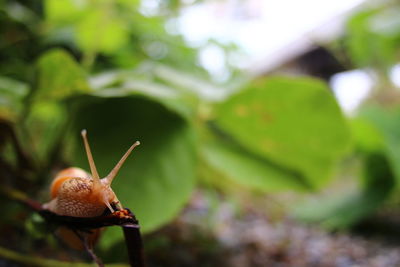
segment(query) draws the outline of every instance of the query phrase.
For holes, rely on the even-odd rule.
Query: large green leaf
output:
[[[84,128],[88,130],[88,134],[95,160],[101,176],[105,176],[110,171],[130,145],[136,140],[140,140],[141,144],[132,154],[111,187],[125,207],[129,207],[137,216],[140,221],[143,231],[148,232],[171,220],[180,210],[187,201],[193,189],[195,178],[195,160],[194,135],[187,121],[158,103],[143,97],[134,96],[121,98],[109,98],[89,97],[81,98],[74,108],[77,112],[73,119],[73,138],[69,140],[68,145],[70,149],[69,157],[74,165],[88,169],[88,165],[80,135],[80,130]]]
[[[317,187],[324,183],[330,175],[334,163],[344,154],[348,147],[350,137],[348,127],[334,98],[325,84],[318,80],[307,78],[271,78],[260,80],[252,83],[244,90],[235,95],[219,106],[216,116],[216,123],[239,143],[248,149],[262,156],[302,173],[310,185]]]
[[[223,175],[239,184],[256,190],[269,192],[287,190],[289,189],[300,190],[310,189],[308,185],[301,174],[270,161],[252,153],[232,143],[224,142],[220,140],[203,144],[201,150],[203,158],[207,164],[216,170],[219,175]],[[221,177],[216,178],[220,179]]]
[[[77,63],[66,51],[59,49],[55,49],[45,53],[38,61],[39,83],[39,87],[35,94],[35,100],[60,100],[75,95],[75,94],[89,91],[89,87],[87,82],[85,73]]]

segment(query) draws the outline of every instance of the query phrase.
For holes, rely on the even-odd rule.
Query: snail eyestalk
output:
[[[93,180],[95,185],[98,186],[100,185],[100,179],[91,151],[90,147],[88,142],[87,133],[86,129],[85,129],[81,131],[81,134],[83,139],[86,152],[88,160],[90,167]]]
[[[104,178],[107,184],[110,185],[115,177],[118,173],[121,167],[124,163],[127,158],[130,154],[133,149],[137,146],[141,144],[140,143],[139,141],[136,141],[128,150],[123,156],[110,173]]]

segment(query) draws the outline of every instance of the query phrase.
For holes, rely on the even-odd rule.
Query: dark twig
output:
[[[54,213],[48,210],[43,209],[38,212],[47,222],[58,225],[62,225],[74,230],[88,231],[91,229],[93,229],[110,226],[121,226],[130,225],[128,226],[139,228],[138,222],[134,216],[131,212],[125,209],[120,211],[117,211],[111,214],[94,217],[85,218],[81,217],[61,216]]]
[[[139,228],[130,226],[128,225],[124,225],[126,226],[122,226],[124,234],[126,246],[127,246],[128,253],[129,259],[131,266],[138,267],[144,267],[145,265],[143,247],[143,245]]]

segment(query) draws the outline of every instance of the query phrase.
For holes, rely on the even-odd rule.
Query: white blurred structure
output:
[[[248,71],[255,76],[269,72],[311,49],[315,43],[325,43],[338,37],[343,31],[344,24],[349,14],[353,12],[365,0],[341,0],[331,1],[309,0],[249,0],[245,1],[235,0],[211,1],[188,6],[177,20],[178,30],[183,34],[190,45],[197,47],[203,47],[199,57],[199,63],[209,71],[216,81],[223,81],[229,79],[230,74],[226,66],[226,61],[232,62],[237,66]],[[373,80],[364,72],[360,70],[338,74],[331,80],[331,85],[340,104],[344,111],[351,114],[368,94],[373,85]],[[233,59],[224,53],[224,50],[215,45],[206,44],[210,40],[216,40],[223,44],[235,43],[244,51],[242,55]],[[400,72],[400,68],[393,71]]]
[[[259,71],[263,72],[274,67],[307,49],[312,43],[328,41],[338,36],[342,29],[343,24],[349,12],[362,3],[365,0],[341,0],[331,1],[309,0],[249,0],[245,1],[235,0],[212,1],[190,6],[183,11],[178,21],[179,31],[183,33],[188,43],[194,46],[202,46],[210,39],[215,39],[222,43],[234,42],[248,55],[245,59],[246,66],[254,71]],[[216,65],[220,64],[217,57],[209,56],[214,59]]]
[[[352,115],[355,111],[360,103],[368,96],[372,89],[374,82],[370,74],[365,71],[361,70],[354,70],[352,71],[348,71],[336,74],[331,78],[330,84],[339,103],[342,108],[347,114]]]
[[[390,78],[392,82],[396,87],[400,88],[400,64],[398,64],[394,66],[391,70],[390,74]]]

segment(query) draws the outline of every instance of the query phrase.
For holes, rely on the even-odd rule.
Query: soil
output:
[[[346,232],[334,233],[323,230],[316,225],[307,225],[296,221],[286,214],[278,219],[265,212],[258,212],[259,209],[249,208],[239,211],[231,201],[220,200],[217,204],[210,204],[209,199],[200,191],[193,199],[191,203],[176,221],[153,234],[146,236],[145,240],[147,259],[150,267],[163,266],[217,266],[248,267],[267,266],[278,267],[297,266],[318,267],[322,266],[349,267],[363,266],[368,267],[386,267],[400,266],[400,247],[398,242],[388,242],[385,237],[373,235],[364,229],[362,233]]]

